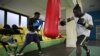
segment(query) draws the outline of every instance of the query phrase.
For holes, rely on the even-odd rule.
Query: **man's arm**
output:
[[[87,29],[92,30],[93,26],[93,21],[91,16],[88,17],[88,22],[86,26]]]
[[[85,26],[86,22],[85,22],[84,18],[78,18],[80,19],[76,22],[79,24],[83,26]]]
[[[72,18],[68,18],[67,21],[68,22],[72,21],[73,20],[74,20],[73,16]]]
[[[60,25],[62,26],[66,25],[66,20],[64,19],[60,21]]]
[[[87,29],[92,30],[93,26],[94,25],[88,25],[90,26],[86,27]]]
[[[93,21],[91,16],[88,16],[86,20],[83,18],[79,18],[78,22],[77,23],[85,27],[90,30],[92,30],[93,26]]]

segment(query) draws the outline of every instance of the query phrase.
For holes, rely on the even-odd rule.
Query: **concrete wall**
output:
[[[90,37],[92,37],[92,39],[100,39],[100,11],[94,11],[90,12],[87,12],[92,15],[94,23],[94,26]]]
[[[41,0],[43,1],[37,0],[2,0],[2,2],[0,2],[2,6],[0,6],[11,10],[12,10],[16,12],[19,12],[30,16],[31,17],[32,17],[34,12],[37,11],[39,11],[41,14],[40,18],[43,20],[45,20],[45,16],[46,8],[47,0]],[[60,16],[62,21],[62,19],[65,19],[71,17],[73,13],[72,12],[73,4],[72,0],[61,0],[61,16]],[[63,26],[65,27],[59,26],[59,28],[61,31],[62,32],[65,34],[66,34],[66,30],[65,32],[66,28],[67,27]]]
[[[46,10],[47,0],[40,0],[42,1],[38,0],[0,0],[0,4],[1,6],[0,7],[3,7],[11,10],[25,14],[31,16],[33,16],[33,14],[36,10],[37,11],[41,12],[41,14],[45,14]],[[67,6],[71,6],[72,4],[72,0],[61,0],[60,6],[61,4],[61,9],[67,7]]]
[[[61,10],[61,19],[59,20],[63,21],[61,20],[66,19],[66,23],[67,22],[67,18],[69,18],[73,16],[73,9],[72,11],[73,7],[74,6],[70,7],[66,7],[65,9]],[[66,35],[66,25],[64,26],[59,26],[60,33],[64,35]]]
[[[100,0],[81,0],[82,2],[83,10],[86,12],[93,11],[100,10]]]
[[[40,0],[9,0],[9,2],[4,1],[3,3],[2,1],[2,6],[0,6],[11,10],[25,14],[31,16],[33,16],[33,13],[36,11],[38,11],[42,13],[42,14],[45,13],[44,11],[46,7],[47,0],[42,0],[40,3]]]

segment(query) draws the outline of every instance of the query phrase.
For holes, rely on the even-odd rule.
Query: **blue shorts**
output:
[[[29,34],[29,32],[26,36],[26,39],[24,45],[27,45],[32,42],[37,42],[35,43],[40,42],[38,34],[34,33],[35,34]]]

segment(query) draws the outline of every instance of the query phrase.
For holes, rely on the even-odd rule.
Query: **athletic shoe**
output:
[[[8,51],[8,55],[11,56],[15,56],[13,53],[9,52]]]
[[[23,53],[16,53],[17,56],[21,56],[25,54]]]
[[[39,51],[38,54],[39,56],[42,55],[42,51]]]
[[[10,56],[16,56],[12,54],[11,54]]]

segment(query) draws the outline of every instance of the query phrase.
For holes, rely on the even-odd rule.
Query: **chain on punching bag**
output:
[[[60,4],[60,0],[48,0],[47,7],[45,20],[44,31],[44,35],[50,38],[56,38],[57,37],[59,33],[58,29],[59,21],[59,14]]]

